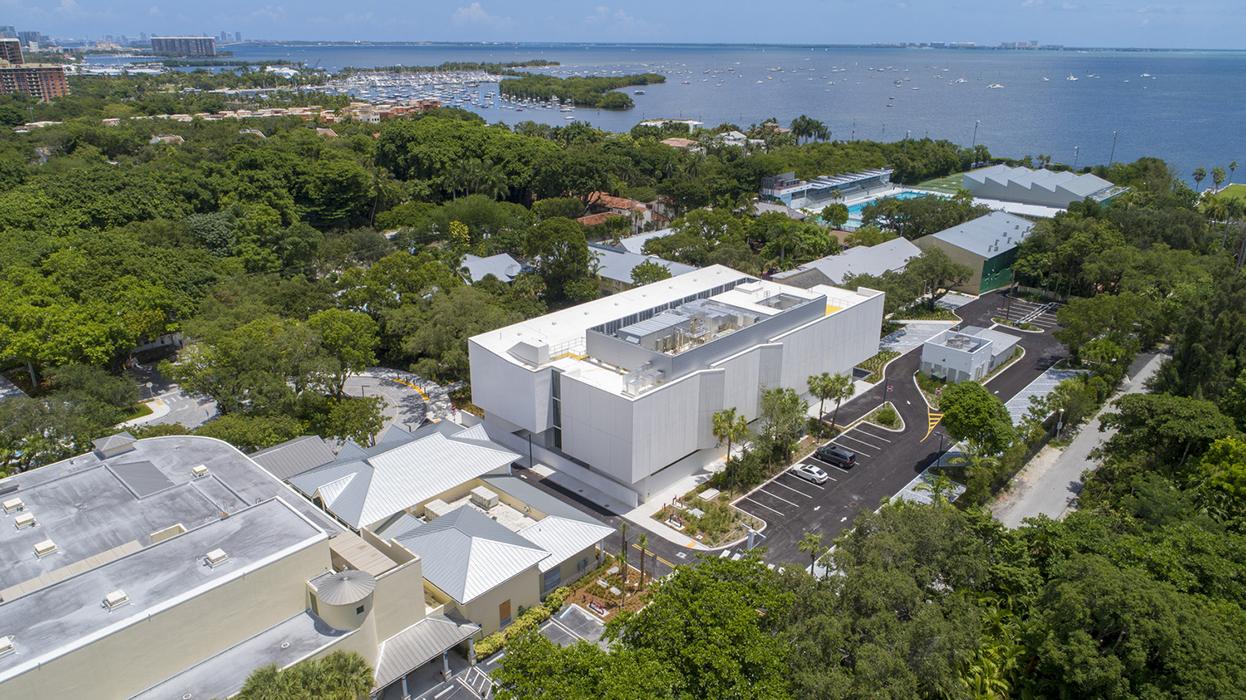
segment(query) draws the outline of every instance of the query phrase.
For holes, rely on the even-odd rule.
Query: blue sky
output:
[[[1246,49],[1246,0],[786,0],[772,3],[741,0],[639,0],[596,2],[559,0],[223,0],[0,0],[0,22],[59,36],[98,37],[108,34],[242,32],[250,38],[359,40],[848,43],[899,41],[974,41],[991,44],[1006,40],[1028,40],[1071,45]]]

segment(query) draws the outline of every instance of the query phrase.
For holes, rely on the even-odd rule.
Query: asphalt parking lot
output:
[[[1038,303],[1014,297],[1001,302],[998,315],[1013,322],[1025,322],[1045,331],[1053,330],[1058,327],[1055,313],[1058,307],[1056,303]]]
[[[857,464],[850,470],[821,461],[812,454],[797,463],[817,466],[827,473],[829,479],[823,484],[814,484],[786,470],[734,502],[736,507],[769,523],[799,517],[803,513],[817,513],[823,509],[825,497],[828,493],[849,485],[855,475],[867,469],[888,450],[896,439],[897,435],[872,424],[860,423],[829,441],[857,454]]]
[[[580,641],[585,641],[605,647],[605,643],[601,641],[605,626],[599,619],[579,606],[574,604],[565,607],[557,614],[541,625],[540,630],[545,637],[559,646],[568,646]]]

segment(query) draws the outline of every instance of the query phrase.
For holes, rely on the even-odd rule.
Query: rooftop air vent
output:
[[[15,649],[14,641],[12,636],[0,636],[0,657],[13,653]]]
[[[56,544],[52,540],[48,539],[34,544],[34,551],[37,557],[41,558],[48,555],[55,553],[58,549]]]
[[[122,590],[118,589],[107,594],[102,601],[102,606],[109,611],[114,610],[131,602],[127,594]]]
[[[198,479],[208,476],[209,470],[206,465],[201,464],[191,468],[192,476],[193,478]]]
[[[215,568],[223,564],[229,559],[229,555],[223,550],[218,548],[207,552],[204,558],[206,564],[211,568]]]
[[[25,506],[23,501],[19,498],[14,498],[3,501],[3,509],[6,514],[23,511]]]
[[[32,527],[36,525],[36,520],[33,514],[34,513],[24,512],[17,515],[14,522],[16,529],[22,529],[28,527]]]

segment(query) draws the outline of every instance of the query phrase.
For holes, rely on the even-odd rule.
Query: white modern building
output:
[[[832,176],[822,176],[807,180],[796,178],[794,171],[765,177],[761,181],[760,195],[762,199],[781,203],[794,208],[819,209],[839,199],[845,199],[875,191],[884,190],[891,188],[890,180],[893,170],[884,168]]]
[[[1104,202],[1124,192],[1126,188],[1116,186],[1112,183],[1095,175],[1042,169],[1037,170],[1023,167],[1012,167],[1002,164],[967,172],[962,177],[962,184],[974,197],[1058,208],[1066,208],[1070,203],[1087,199]]]
[[[877,352],[883,309],[883,293],[863,288],[853,291],[823,285],[802,289],[762,280],[716,265],[479,335],[469,339],[473,401],[485,411],[485,425],[491,438],[622,501],[637,504],[720,455],[711,430],[712,414],[733,407],[750,421],[759,416],[760,398],[765,388],[786,387],[805,393],[807,376],[823,372],[844,373]]]
[[[959,331],[949,329],[927,340],[922,346],[921,371],[932,376],[952,382],[982,379],[1011,358],[1020,339],[1016,336],[990,329],[969,326]]]

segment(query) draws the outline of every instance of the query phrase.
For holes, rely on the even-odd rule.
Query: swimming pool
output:
[[[903,190],[895,194],[880,198],[875,198],[856,203],[848,207],[849,220],[845,226],[846,230],[854,230],[862,224],[861,215],[865,207],[882,199],[892,198],[901,200],[932,196],[932,193],[907,190]]]

